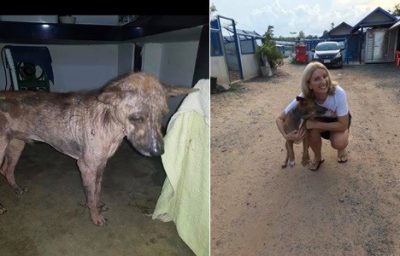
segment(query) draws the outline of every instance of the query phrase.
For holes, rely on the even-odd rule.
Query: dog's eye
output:
[[[130,122],[143,122],[144,120],[145,119],[143,115],[139,113],[133,113],[135,114],[131,114],[128,118]]]

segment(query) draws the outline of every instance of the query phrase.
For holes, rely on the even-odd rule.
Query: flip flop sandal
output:
[[[324,162],[324,159],[320,159],[322,160],[319,160],[317,164],[315,169],[313,169],[309,168],[310,171],[318,171],[318,170],[323,162]]]

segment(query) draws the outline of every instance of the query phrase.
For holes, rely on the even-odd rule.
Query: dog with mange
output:
[[[328,109],[317,104],[314,100],[297,96],[296,99],[298,103],[296,107],[287,113],[287,117],[283,123],[283,128],[285,133],[289,133],[295,130],[299,130],[305,123],[306,120],[324,116],[327,114]],[[285,168],[288,166],[293,167],[295,164],[295,158],[293,146],[295,142],[290,140],[286,140],[285,144],[286,150],[286,157],[284,162],[281,168]],[[305,165],[309,162],[310,157],[309,156],[308,148],[309,148],[308,142],[306,136],[303,141],[303,147],[302,164]]]
[[[104,205],[100,202],[100,196],[102,176],[108,159],[114,154],[124,137],[142,154],[146,156],[159,156],[164,153],[161,126],[162,118],[168,112],[167,97],[191,93],[196,89],[187,88],[163,86],[157,78],[152,75],[141,73],[129,73],[111,81],[100,90],[91,91],[84,93],[56,93],[25,91],[0,92],[0,171],[17,194],[25,192],[16,182],[14,175],[15,168],[26,142],[39,141],[47,143],[59,151],[77,160],[77,164],[80,171],[92,222],[96,225],[104,225],[106,221],[101,212]],[[6,212],[5,208],[0,204],[0,214]]]

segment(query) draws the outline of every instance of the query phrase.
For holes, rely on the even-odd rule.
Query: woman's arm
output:
[[[306,131],[304,128],[300,128],[300,130],[295,130],[291,132],[287,133],[285,132],[283,127],[284,125],[285,120],[287,117],[287,113],[286,115],[283,111],[276,119],[276,122],[278,129],[283,136],[286,140],[295,141],[295,142],[298,141],[302,140],[306,133]]]
[[[348,127],[349,118],[349,114],[348,114],[344,116],[339,116],[337,117],[338,121],[334,122],[326,123],[328,122],[323,122],[308,120],[306,122],[306,128],[309,129],[319,129],[328,131],[341,132],[345,131]]]

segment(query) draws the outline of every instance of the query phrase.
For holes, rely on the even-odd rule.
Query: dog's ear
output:
[[[123,93],[122,91],[118,90],[109,90],[107,91],[103,91],[99,94],[96,96],[97,100],[105,104],[115,105],[116,103],[117,102],[122,99]]]
[[[163,86],[167,96],[170,97],[187,94],[200,90],[197,88],[189,88],[185,87],[167,86]]]

